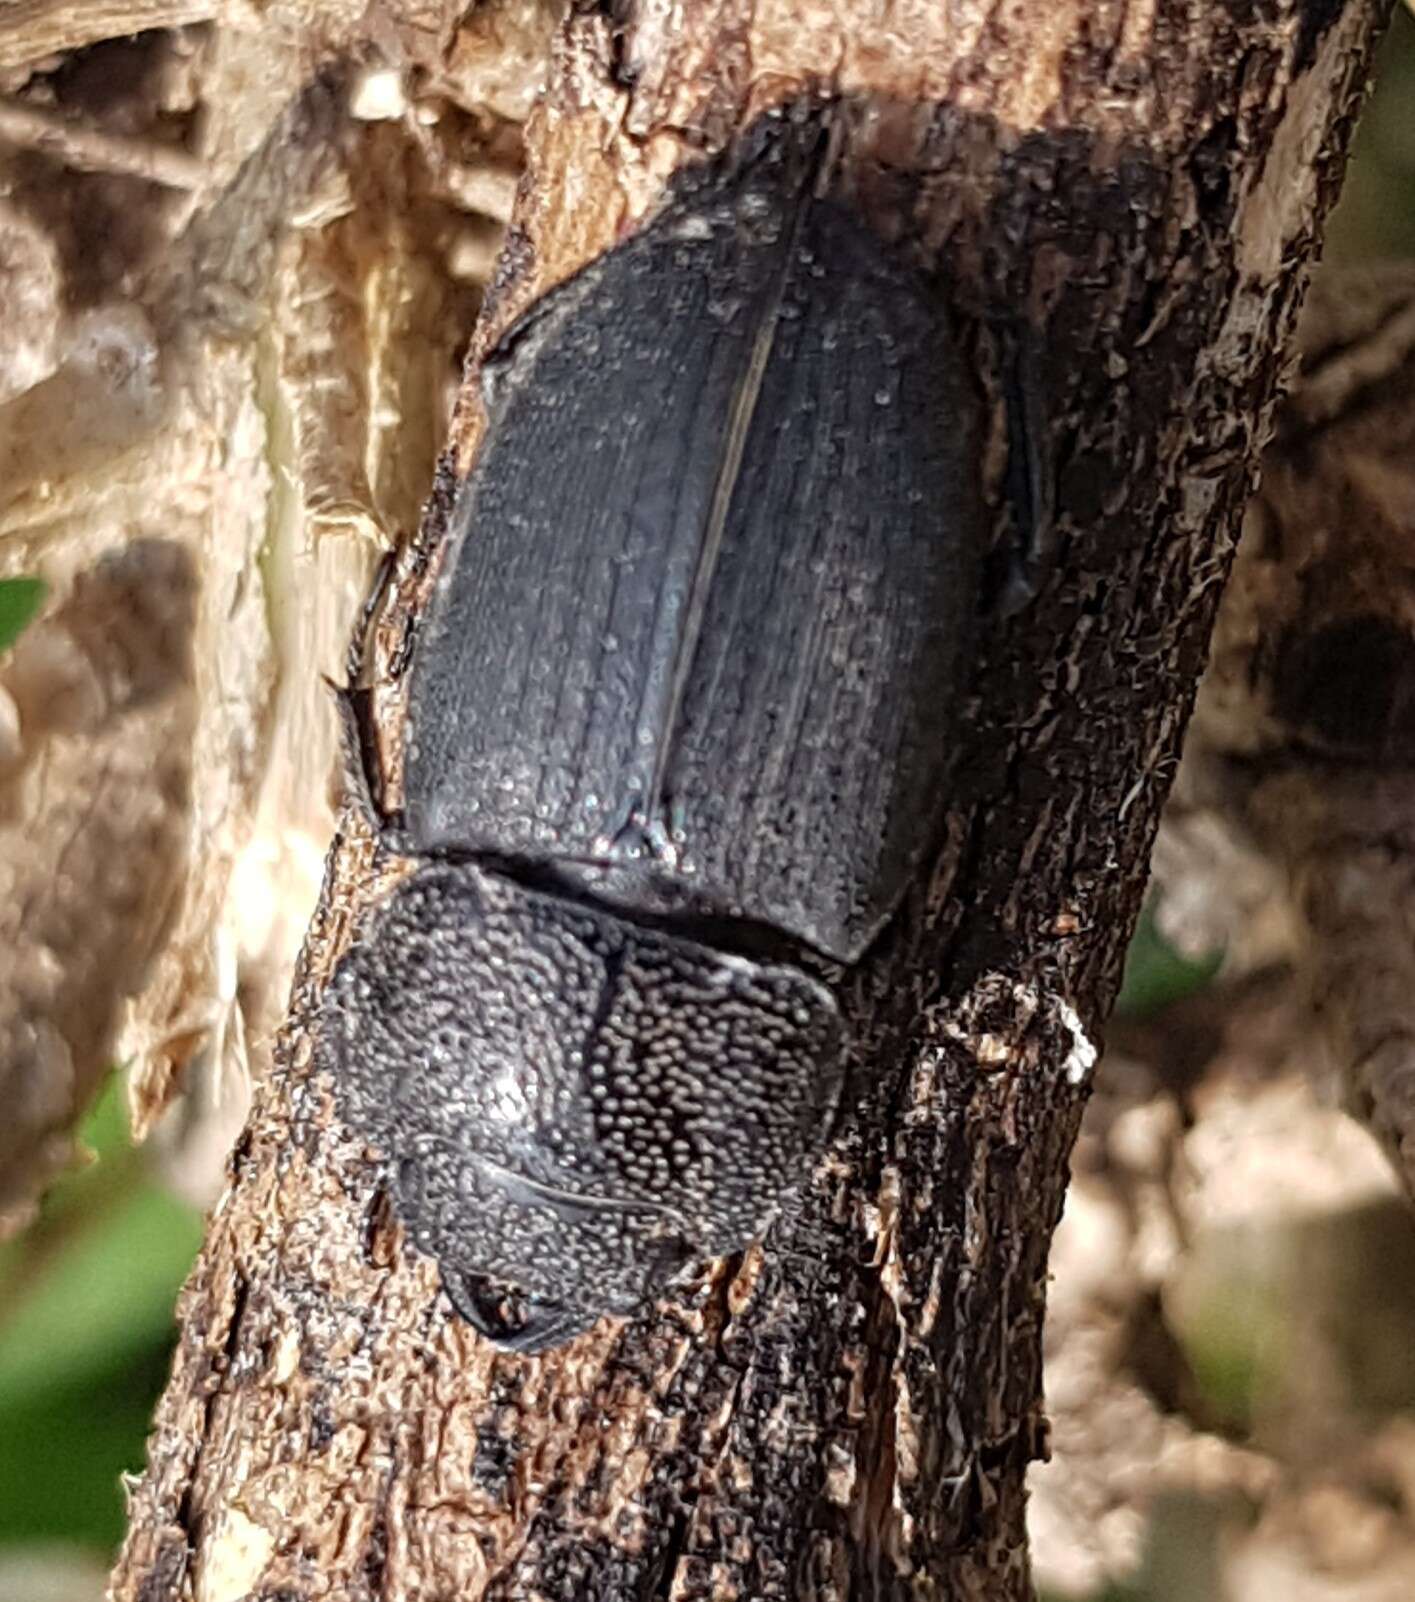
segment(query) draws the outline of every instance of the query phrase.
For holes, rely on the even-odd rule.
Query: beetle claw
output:
[[[500,1350],[533,1355],[566,1342],[591,1327],[596,1319],[580,1310],[544,1298],[525,1295],[508,1284],[483,1274],[465,1273],[443,1267],[442,1276],[443,1287],[457,1313]]]

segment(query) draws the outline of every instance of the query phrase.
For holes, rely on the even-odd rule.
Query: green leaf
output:
[[[82,1128],[94,1159],[62,1178],[46,1198],[35,1226],[0,1251],[0,1541],[71,1540],[106,1550],[121,1534],[124,1512],[118,1475],[141,1467],[151,1412],[165,1377],[174,1336],[174,1301],[201,1239],[201,1217],[149,1177],[142,1155],[128,1141],[119,1080],[115,1074]]]
[[[40,609],[47,594],[47,586],[42,579],[34,577],[18,577],[0,581],[0,651],[8,650]]]
[[[35,1391],[17,1405],[0,1410],[0,1544],[58,1541],[81,1544],[107,1556],[122,1537],[125,1519],[120,1474],[141,1471],[152,1411],[168,1373],[172,1340],[166,1339],[117,1354],[107,1368]]]
[[[1224,951],[1220,948],[1195,959],[1181,955],[1159,932],[1152,901],[1143,910],[1128,951],[1122,987],[1116,1003],[1116,1012],[1122,1016],[1146,1017],[1205,988],[1214,978],[1222,964]]]
[[[148,1178],[141,1154],[132,1149],[126,1131],[119,1078],[115,1074],[86,1121],[80,1138],[96,1153],[92,1161],[62,1178],[46,1199],[38,1223],[0,1253],[0,1433],[6,1409],[33,1390],[94,1371],[111,1360],[113,1352],[144,1344],[170,1330],[175,1297],[201,1242],[201,1221],[197,1212]]]
[[[73,1233],[0,1328],[0,1434],[7,1410],[29,1395],[57,1382],[90,1374],[109,1361],[113,1353],[148,1343],[170,1331],[176,1295],[200,1244],[202,1225],[193,1211],[156,1186],[142,1180],[104,1212],[84,1218],[85,1227]]]

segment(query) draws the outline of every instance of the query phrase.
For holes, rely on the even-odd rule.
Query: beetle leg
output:
[[[997,590],[997,608],[1003,617],[1014,616],[1034,601],[1056,556],[1053,482],[1054,478],[1035,330],[1018,326],[1002,332],[1002,395],[1008,435],[1008,459],[1004,489],[1013,517],[1015,538],[1009,545]]]
[[[334,700],[339,723],[339,745],[345,792],[373,834],[381,837],[389,831],[392,820],[383,804],[381,766],[372,731],[369,689],[355,684],[342,685],[326,680]]]
[[[574,1307],[530,1297],[525,1320],[517,1330],[494,1337],[500,1349],[531,1355],[562,1345],[591,1328],[598,1319]]]
[[[532,1355],[563,1343],[591,1327],[596,1318],[567,1305],[536,1297],[520,1297],[509,1287],[488,1276],[451,1269],[444,1265],[441,1272],[443,1288],[457,1313],[499,1349]]]
[[[345,671],[349,685],[356,685],[362,682],[366,668],[374,621],[380,610],[390,588],[397,563],[397,547],[388,547],[380,555],[367,596],[357,615],[346,652]]]
[[[363,683],[374,621],[384,603],[396,566],[396,551],[390,547],[380,557],[370,589],[356,619],[346,654],[344,685],[326,680],[335,701],[339,724],[339,744],[345,792],[373,834],[383,839],[397,833],[397,822],[384,805],[381,763],[371,717],[371,692]]]

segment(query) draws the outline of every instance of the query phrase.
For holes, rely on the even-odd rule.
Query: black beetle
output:
[[[856,963],[894,911],[936,833],[985,555],[979,400],[932,286],[831,187],[830,114],[768,117],[733,153],[681,175],[651,221],[532,308],[483,366],[488,432],[455,507],[410,667],[402,817],[373,816],[384,842],[418,861],[335,969],[317,1034],[317,1065],[331,1073],[342,1118],[391,1162],[394,1205],[418,1246],[434,1255],[456,1309],[502,1346],[534,1351],[567,1338],[605,1312],[624,1314],[693,1262],[740,1248],[761,1233],[823,1148],[841,1081],[846,1042],[837,1003],[809,966]]]

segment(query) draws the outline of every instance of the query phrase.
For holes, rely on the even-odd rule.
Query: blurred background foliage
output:
[[[0,582],[0,652],[7,650],[37,613],[45,598],[46,588],[42,580],[31,577],[18,577]]]
[[[201,1242],[202,1216],[152,1178],[142,1154],[129,1140],[120,1076],[115,1074],[84,1125],[83,1141],[92,1159],[53,1188],[32,1226],[0,1254],[0,1541],[67,1540],[107,1551],[122,1533],[123,1511],[117,1476],[140,1467],[148,1421],[171,1355],[174,1298]]]
[[[0,1250],[0,1602],[95,1597],[125,1519],[120,1477],[141,1469],[148,1421],[167,1372],[174,1339],[172,1307],[201,1239],[201,1214],[171,1194],[127,1135],[120,1073],[115,1073],[84,1127],[91,1161],[53,1187],[33,1225]],[[1327,258],[1346,263],[1415,254],[1415,19],[1401,9],[1381,54],[1377,86],[1359,132],[1344,197],[1329,234]],[[1257,1279],[1236,1260],[1211,1295],[1193,1294],[1193,1317],[1179,1323],[1186,1367],[1217,1427],[1242,1437],[1258,1426],[1258,1393],[1285,1386],[1284,1297],[1310,1293],[1310,1288]],[[1141,1570],[1132,1581],[1094,1594],[1094,1602],[1155,1602],[1222,1595],[1214,1554],[1217,1516],[1203,1501],[1178,1496],[1165,1517],[1156,1508]],[[1223,953],[1194,962],[1166,946],[1148,909],[1133,941],[1120,1003],[1121,1016],[1163,1026],[1165,1014],[1212,981]],[[19,578],[0,584],[0,650],[6,649],[43,601],[42,585]],[[1410,1355],[1407,1296],[1401,1296],[1386,1343]],[[1408,1241],[1384,1270],[1415,1286],[1415,1244]],[[1415,1408],[1415,1373],[1402,1361],[1391,1403]]]
[[[1324,249],[1324,260],[1341,265],[1415,255],[1415,8],[1397,5],[1392,26],[1379,54],[1374,92],[1363,114],[1339,206],[1330,221]]]

